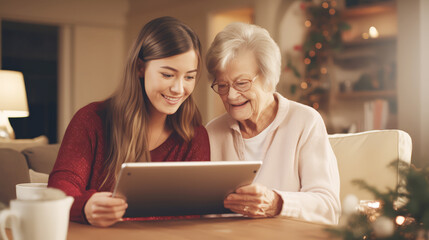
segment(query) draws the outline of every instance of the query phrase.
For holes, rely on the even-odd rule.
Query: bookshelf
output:
[[[354,91],[342,93],[337,93],[337,98],[341,100],[359,100],[364,101],[381,98],[386,99],[396,99],[396,91],[392,90],[380,90],[378,91]]]
[[[393,1],[382,1],[374,4],[350,7],[342,10],[341,17],[344,21],[350,24],[353,32],[343,36],[343,46],[342,50],[333,54],[333,67],[336,74],[331,90],[329,103],[330,129],[331,133],[344,131],[351,125],[357,126],[357,131],[361,131],[365,130],[364,117],[364,105],[372,101],[377,101],[381,100],[386,101],[389,109],[387,128],[396,128],[397,122],[396,66],[396,46],[397,42],[396,33],[396,3]],[[380,33],[378,37],[363,39],[363,32],[368,30],[371,26],[376,26]]]

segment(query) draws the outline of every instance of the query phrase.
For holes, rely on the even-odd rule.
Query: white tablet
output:
[[[176,216],[187,215],[196,215],[229,213],[231,212],[223,207],[223,201],[226,196],[240,186],[251,184],[259,169],[262,163],[258,161],[251,161],[247,162],[239,161],[222,161],[218,162],[168,162],[156,163],[152,162],[148,163],[123,163],[118,180],[113,193],[113,197],[120,197],[126,199],[128,206],[124,217]]]

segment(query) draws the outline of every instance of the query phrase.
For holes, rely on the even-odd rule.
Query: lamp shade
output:
[[[16,71],[4,70],[0,70],[0,111],[8,117],[28,117],[29,115],[27,99],[23,75],[21,72]]]

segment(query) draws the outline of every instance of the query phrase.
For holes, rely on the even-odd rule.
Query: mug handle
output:
[[[12,211],[9,209],[7,209],[0,212],[0,234],[3,240],[9,240],[9,238],[7,237],[5,229],[6,229],[6,222],[9,217],[17,218],[17,215]]]

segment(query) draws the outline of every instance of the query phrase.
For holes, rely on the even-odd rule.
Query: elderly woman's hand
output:
[[[264,186],[256,184],[249,185],[238,188],[235,192],[230,194],[225,198],[224,203],[224,207],[229,209],[234,212],[256,218],[261,217],[271,217],[275,216],[279,214],[282,208],[283,201],[279,195],[275,192],[271,190]]]
[[[104,227],[108,227],[121,220],[122,216],[124,215],[125,211],[128,206],[124,199],[118,198],[113,198],[111,192],[99,192],[92,195],[87,202],[84,208],[85,215],[89,223],[94,226]]]

